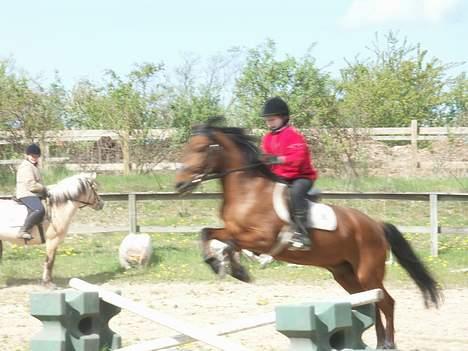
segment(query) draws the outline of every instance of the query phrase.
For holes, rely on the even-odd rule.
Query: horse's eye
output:
[[[201,145],[196,147],[195,146],[194,151],[196,152],[203,153],[201,152],[206,152],[209,146],[210,145]]]

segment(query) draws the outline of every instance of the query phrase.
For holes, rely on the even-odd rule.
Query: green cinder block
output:
[[[276,314],[276,329],[282,333],[290,337],[309,337],[316,329],[316,318],[313,304],[302,304],[298,305],[292,305],[278,306],[275,308]]]
[[[60,323],[54,322],[43,321],[43,329],[33,337],[30,341],[30,350],[35,351],[66,351],[66,330]]]
[[[375,316],[375,306],[372,304],[360,306],[353,309],[349,302],[311,302],[313,303],[286,305],[276,307],[276,329],[290,339],[290,351],[315,351],[348,350],[354,351],[361,350],[371,350],[362,341],[362,335],[364,331],[374,324]]]
[[[333,332],[340,329],[352,326],[352,312],[350,303],[342,302],[335,303],[315,303],[315,309],[318,317],[326,327],[328,332]]]
[[[99,296],[97,292],[82,292],[70,289],[66,291],[66,300],[67,304],[75,310],[81,315],[90,314],[94,314],[99,313],[99,305],[100,301]]]
[[[121,337],[112,331],[108,325],[110,319],[121,311],[114,306],[104,303],[99,297],[97,292],[82,292],[70,289],[57,292],[32,293],[30,297],[30,313],[44,324],[42,330],[30,339],[30,351],[99,351],[105,348],[111,350],[120,348],[122,343]]]
[[[104,346],[110,347],[111,350],[117,349],[122,347],[122,340],[121,336],[110,329],[109,324],[110,320],[116,315],[121,312],[121,308],[106,302],[100,299],[100,312],[98,322],[100,326],[99,335],[100,335],[101,347]],[[121,294],[121,291],[116,291],[116,293]]]
[[[366,349],[367,345],[363,342],[362,337],[364,332],[375,324],[375,304],[367,304],[361,306],[355,307],[352,312],[353,314],[353,322],[351,330],[348,331],[349,335],[349,345],[355,349]]]
[[[30,293],[30,313],[34,316],[48,316],[55,317],[64,315],[65,311],[65,294],[61,293],[55,293],[55,294],[41,292],[39,293]]]

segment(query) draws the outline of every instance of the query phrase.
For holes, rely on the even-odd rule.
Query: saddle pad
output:
[[[23,225],[27,215],[28,214],[27,207],[12,200],[0,200],[0,211],[1,215],[0,226],[0,232],[9,232],[15,229],[19,229]]]
[[[308,223],[309,223],[308,227],[324,230],[332,231],[337,228],[337,221],[336,214],[330,206],[323,204],[309,201]],[[287,188],[287,184],[276,183],[273,193],[273,202],[274,208],[279,218],[288,223],[291,223],[291,218],[285,197],[285,192]]]

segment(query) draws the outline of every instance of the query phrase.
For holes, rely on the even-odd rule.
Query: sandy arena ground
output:
[[[310,284],[275,284],[264,285],[257,283],[247,285],[228,280],[220,281],[215,280],[211,283],[178,283],[136,284],[126,283],[121,285],[105,284],[109,289],[122,291],[123,296],[133,299],[155,309],[199,326],[211,325],[270,311],[278,304],[320,300],[330,297],[346,296],[345,292],[332,281],[318,285]],[[412,351],[457,351],[468,350],[468,289],[444,289],[445,300],[440,309],[425,309],[419,291],[412,285],[405,289],[400,287],[388,288],[397,302],[396,309],[396,339],[399,350]],[[7,351],[28,351],[28,339],[41,329],[41,323],[29,315],[29,293],[45,290],[40,285],[25,285],[0,289],[0,349]],[[132,314],[127,311],[123,311],[112,320],[111,327],[123,336],[124,346],[140,341],[177,334],[170,330]],[[276,332],[273,325],[259,328],[231,335],[229,338],[241,343],[250,350],[275,351],[286,351],[288,347],[288,339]],[[185,346],[177,350],[214,350],[204,344],[198,343]],[[365,333],[365,339],[371,346],[375,346],[374,330]]]

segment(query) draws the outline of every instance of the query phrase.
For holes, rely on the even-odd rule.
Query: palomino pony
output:
[[[12,200],[0,200],[0,210],[3,215],[0,224],[0,239],[18,244],[37,245],[45,242],[46,248],[46,256],[42,278],[42,283],[47,286],[53,287],[52,278],[52,270],[58,246],[64,239],[72,219],[78,209],[87,206],[99,211],[105,204],[97,192],[97,184],[95,180],[96,175],[79,174],[64,179],[50,188],[48,200],[45,202],[46,214],[42,224],[44,231],[43,239],[37,226],[35,226],[32,232],[33,239],[26,242],[22,239],[16,237],[23,223],[27,213],[27,207]]]
[[[404,267],[422,292],[427,307],[431,301],[436,307],[441,298],[438,285],[416,255],[401,233],[394,225],[376,221],[356,209],[334,206],[330,206],[335,216],[335,229],[309,229],[313,245],[309,251],[292,251],[279,240],[279,235],[288,225],[287,220],[278,214],[273,194],[278,186],[278,180],[259,159],[259,152],[252,140],[240,128],[217,127],[211,122],[195,127],[185,149],[181,167],[176,173],[176,189],[181,193],[191,191],[201,182],[208,179],[220,178],[223,191],[223,200],[221,208],[221,215],[225,226],[221,228],[204,228],[201,233],[203,258],[216,274],[220,272],[221,263],[210,246],[210,241],[216,239],[228,244],[231,249],[226,252],[231,268],[230,275],[245,282],[250,280],[246,271],[237,259],[239,250],[246,249],[259,254],[271,254],[275,259],[296,264],[318,266],[329,270],[337,282],[350,293],[355,293],[376,288],[384,290],[384,298],[377,304],[378,310],[375,322],[378,348],[395,349],[394,334],[394,301],[383,285],[387,250],[390,248],[400,264]],[[385,316],[385,328],[384,326],[380,312]]]

